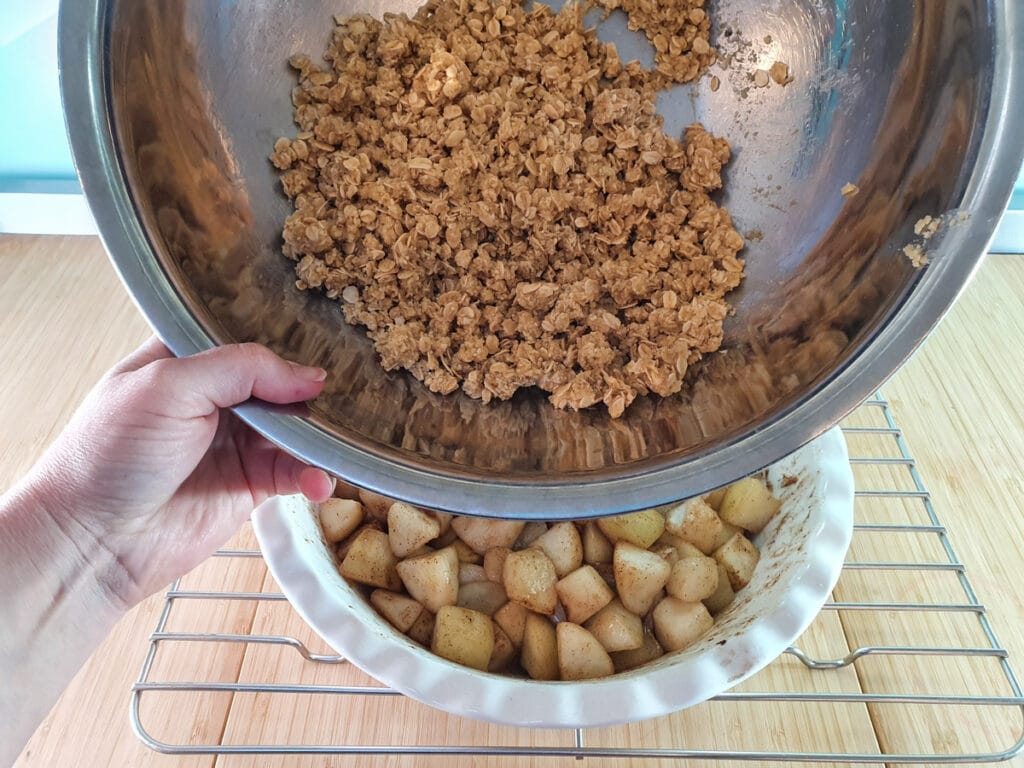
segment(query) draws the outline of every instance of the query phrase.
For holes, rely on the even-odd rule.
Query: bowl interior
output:
[[[310,0],[300,5],[281,0],[260,3],[192,0],[146,3],[112,0],[107,14],[110,108],[123,175],[147,241],[175,290],[211,342],[257,340],[294,359],[328,368],[328,385],[302,429],[372,455],[448,476],[534,478],[555,482],[629,476],[715,454],[788,415],[851,365],[922,282],[938,283],[977,258],[980,247],[965,247],[961,230],[948,226],[927,272],[915,270],[901,251],[919,217],[955,212],[964,201],[980,151],[992,82],[995,24],[990,0],[907,3],[903,0],[718,0],[714,43],[732,60],[716,93],[704,82],[666,94],[659,103],[671,132],[697,118],[735,145],[725,203],[748,238],[746,282],[733,296],[736,312],[728,323],[725,349],[701,365],[682,395],[639,401],[616,422],[601,412],[567,413],[551,409],[539,393],[526,393],[507,403],[485,406],[464,396],[436,397],[407,374],[385,374],[362,330],[346,326],[336,303],[294,287],[293,264],[281,255],[280,228],[290,209],[267,157],[277,136],[293,135],[289,54],[306,51],[317,59],[326,46],[332,13],[415,11],[409,0]],[[795,80],[784,87],[751,88],[751,72],[779,60],[789,64]],[[601,33],[641,56],[650,56],[615,15]],[[860,194],[846,199],[839,191],[848,181],[859,185]],[[818,432],[842,415],[823,415]]]
[[[512,725],[548,727],[587,727],[638,720],[662,715],[710,698],[758,671],[790,645],[812,621],[837,581],[853,529],[853,480],[842,433],[835,429],[769,469],[769,478],[783,502],[782,510],[755,540],[762,554],[752,582],[738,593],[734,603],[719,615],[711,631],[687,650],[668,655],[639,669],[600,680],[576,682],[538,682],[478,672],[437,657],[392,628],[339,573],[333,555],[324,542],[313,508],[301,497],[278,497],[263,504],[253,514],[254,530],[272,575],[300,615],[330,646],[373,677],[415,699],[453,713]]]

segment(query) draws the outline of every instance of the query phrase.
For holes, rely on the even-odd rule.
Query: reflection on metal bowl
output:
[[[328,387],[305,419],[246,404],[241,416],[291,452],[357,483],[419,504],[478,514],[579,517],[648,506],[700,492],[765,466],[826,430],[889,376],[926,336],[966,283],[982,255],[1009,194],[1024,148],[1022,85],[1024,7],[1013,0],[951,0],[942,3],[869,0],[718,0],[713,42],[732,59],[716,92],[703,83],[666,94],[659,104],[671,131],[696,118],[734,144],[726,204],[748,239],[746,281],[735,294],[723,351],[697,366],[679,397],[641,399],[615,422],[599,411],[572,413],[553,410],[540,393],[522,393],[510,402],[485,405],[460,395],[436,396],[406,374],[384,372],[362,330],[346,326],[334,301],[295,289],[293,265],[280,254],[280,228],[290,209],[267,158],[276,137],[292,134],[288,55],[324,50],[332,13],[416,10],[404,1],[294,2],[84,0],[63,5],[61,24],[62,83],[72,143],[82,182],[115,265],[144,313],[175,353],[185,354],[237,339],[262,342],[288,357],[329,369]],[[923,215],[944,215],[945,227],[928,245],[929,266],[916,270],[902,251]],[[785,87],[749,88],[751,71],[778,60],[788,63],[795,80]],[[854,197],[839,194],[848,181],[861,189]]]

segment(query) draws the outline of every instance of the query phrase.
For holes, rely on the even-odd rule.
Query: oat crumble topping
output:
[[[338,18],[322,69],[302,54],[290,59],[301,81],[293,93],[298,134],[277,140],[271,159],[295,208],[284,225],[284,254],[295,261],[299,289],[320,290],[340,303],[347,322],[365,326],[386,370],[406,369],[439,394],[458,390],[485,401],[510,398],[522,387],[540,387],[556,407],[582,409],[601,403],[617,418],[638,395],[678,393],[688,367],[722,344],[722,324],[730,309],[724,297],[743,280],[742,240],[728,213],[713,200],[731,153],[729,143],[692,124],[680,141],[665,134],[653,100],[666,78],[683,83],[701,76],[714,59],[703,0],[608,0],[603,5],[627,10],[632,25],[645,30],[659,52],[657,74],[627,63],[583,25],[583,8],[572,3],[556,14],[538,3],[528,12],[511,0],[432,0],[411,19],[396,15]]]

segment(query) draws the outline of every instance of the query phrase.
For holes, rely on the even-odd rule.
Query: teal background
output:
[[[71,154],[66,137],[59,92],[56,50],[57,30],[57,1],[27,0],[0,0],[0,183],[53,180],[74,180],[75,175]]]

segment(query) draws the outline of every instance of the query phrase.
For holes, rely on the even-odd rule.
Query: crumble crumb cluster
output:
[[[710,195],[720,188],[731,146],[695,124],[680,141],[665,135],[653,101],[666,76],[621,61],[613,45],[603,44],[583,24],[583,8],[572,3],[556,14],[538,3],[528,12],[511,0],[432,0],[411,19],[401,16],[338,18],[323,69],[301,54],[290,59],[301,80],[293,95],[298,136],[278,140],[271,159],[295,208],[284,226],[284,254],[297,262],[298,285],[341,301],[346,321],[365,326],[386,370],[406,369],[439,394],[461,390],[485,401],[511,398],[520,387],[541,387],[558,408],[582,409],[601,403],[617,418],[638,395],[677,393],[689,365],[719,348],[729,307],[724,297],[742,281],[744,240]],[[688,60],[670,68],[674,80],[694,79],[713,61],[701,0],[675,0],[685,13],[683,52],[674,31],[663,54]],[[622,4],[646,30],[664,14],[651,3],[626,0]]]

